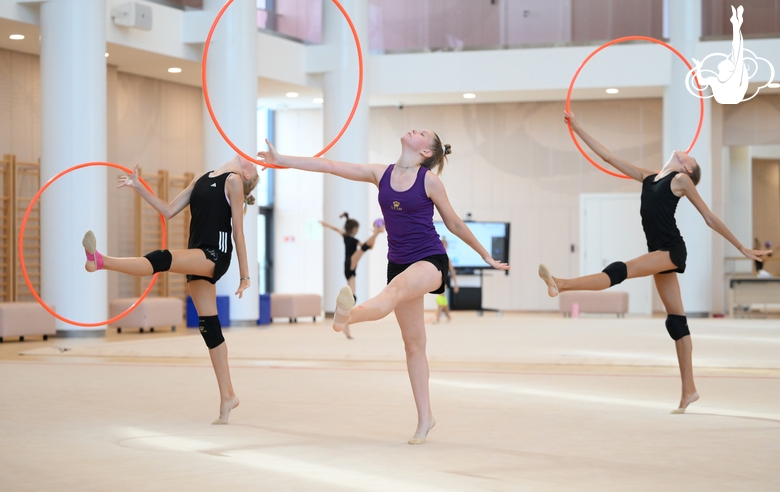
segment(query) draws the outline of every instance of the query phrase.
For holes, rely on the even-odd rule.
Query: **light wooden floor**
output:
[[[660,318],[597,318],[563,319],[557,316],[510,314],[500,317],[459,311],[452,323],[428,326],[432,405],[438,423],[423,446],[406,445],[417,422],[395,319],[353,327],[356,340],[348,341],[322,323],[276,324],[266,328],[226,329],[234,384],[241,400],[228,426],[209,426],[217,414],[217,387],[202,341],[195,330],[151,334],[109,333],[105,339],[58,339],[0,343],[0,490],[508,490],[558,491],[661,490],[780,491],[780,323],[776,320],[691,320],[697,386],[703,398],[685,415],[669,415],[679,400],[679,382],[672,344]]]

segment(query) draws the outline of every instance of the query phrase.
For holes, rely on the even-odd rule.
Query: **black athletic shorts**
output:
[[[356,275],[356,270],[351,270],[351,259],[349,258],[345,260],[344,270],[345,278],[348,280]]]
[[[199,249],[203,251],[207,258],[215,264],[213,277],[208,277],[196,275],[187,275],[187,282],[195,280],[206,280],[213,284],[215,284],[228,270],[231,260],[231,254],[220,251],[218,247],[204,246],[194,249]]]
[[[434,265],[441,273],[442,281],[440,287],[434,291],[430,292],[432,294],[440,294],[444,292],[449,270],[449,257],[445,254],[438,254],[423,258],[418,261],[426,261]],[[398,275],[404,271],[414,263],[400,265],[388,261],[387,274],[387,282],[388,284]]]
[[[686,268],[687,250],[684,242],[679,243],[681,244],[668,248],[663,248],[659,251],[668,251],[672,262],[677,268],[659,273],[684,273]]]

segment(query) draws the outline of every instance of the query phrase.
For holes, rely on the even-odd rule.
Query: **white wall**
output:
[[[640,217],[640,193],[615,193],[593,194],[580,194],[580,276],[590,275],[601,271],[610,264],[617,261],[624,262],[647,253],[647,243],[642,229]],[[629,280],[610,289],[629,293],[629,315],[652,315],[652,276]]]
[[[728,190],[730,206],[726,210],[725,223],[740,242],[751,247],[753,243],[753,212],[752,189],[752,158],[749,146],[735,146],[730,148],[728,165],[729,171],[729,186]],[[734,272],[752,273],[752,263],[745,260],[735,262],[732,268]]]
[[[323,174],[290,169],[275,170],[274,223],[274,291],[281,293],[315,293],[323,295],[323,229],[316,221],[323,219]],[[276,148],[281,154],[312,156],[322,148],[322,114],[320,110],[293,110],[276,112]],[[332,260],[343,262],[343,256]]]

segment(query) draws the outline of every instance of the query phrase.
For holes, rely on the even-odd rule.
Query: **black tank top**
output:
[[[684,244],[683,239],[676,225],[676,221],[674,216],[679,199],[671,190],[672,179],[679,173],[673,172],[655,182],[656,174],[648,176],[643,180],[640,213],[649,251],[666,250]]]
[[[224,173],[214,177],[210,177],[211,172],[205,174],[197,180],[193,188],[190,199],[190,209],[191,213],[190,232],[188,248],[212,247],[217,249],[221,252],[230,255],[233,249],[231,236],[232,230],[232,212],[226,196],[225,187],[226,180],[232,173]]]
[[[352,255],[356,252],[358,245],[358,241],[355,237],[344,234],[343,236],[344,240],[345,248],[345,261],[349,263],[351,260]]]

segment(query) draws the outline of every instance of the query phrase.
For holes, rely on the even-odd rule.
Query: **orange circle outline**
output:
[[[629,41],[638,40],[647,41],[662,45],[678,56],[685,64],[692,71],[692,66],[682,54],[676,49],[667,43],[654,38],[643,36],[628,36],[615,39],[604,44],[589,54],[577,69],[570,83],[566,99],[566,111],[570,112],[570,105],[573,88],[576,80],[580,72],[592,57],[605,48],[618,43]],[[616,173],[604,168],[588,155],[579,143],[569,121],[568,126],[569,132],[575,145],[580,152],[590,163],[603,172],[612,176],[625,179],[632,179],[624,174]],[[697,129],[693,139],[685,153],[688,154],[694,146],[700,134],[703,123],[705,106],[703,99],[700,99],[700,115]],[[703,98],[703,92],[697,78],[695,79],[699,93]]]
[[[64,175],[76,170],[86,167],[101,166],[113,167],[122,170],[130,175],[134,174],[130,169],[115,163],[100,161],[93,161],[72,166],[60,172],[45,183],[33,197],[26,211],[21,224],[18,243],[19,260],[25,281],[32,294],[41,306],[52,315],[62,321],[76,326],[87,327],[95,327],[108,325],[127,315],[143,301],[149,293],[154,285],[159,273],[154,274],[148,286],[137,301],[122,313],[106,321],[94,323],[87,323],[70,320],[59,314],[48,306],[40,297],[33,287],[28,275],[25,264],[23,243],[26,224],[33,207],[45,190],[58,179]],[[162,249],[166,247],[167,232],[164,218],[160,213],[160,218],[162,226]],[[150,186],[139,175],[139,180],[150,193],[155,194]]]
[[[224,131],[218,121],[212,107],[208,91],[207,76],[207,64],[208,54],[213,34],[226,9],[232,4],[233,0],[228,0],[218,13],[210,29],[204,45],[201,68],[201,74],[204,98],[208,112],[216,128],[227,144],[239,155],[253,163],[268,168],[284,169],[286,167],[267,163],[245,153],[233,143]],[[357,91],[351,111],[345,123],[333,140],[312,157],[320,157],[332,147],[342,136],[352,121],[359,103],[362,92],[364,76],[363,55],[358,33],[350,17],[338,0],[331,0],[341,12],[348,24],[354,37],[357,53],[359,68],[359,74]]]

